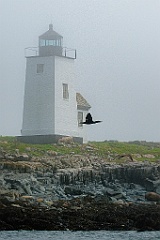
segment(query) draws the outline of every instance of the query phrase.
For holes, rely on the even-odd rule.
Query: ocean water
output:
[[[147,231],[143,232],[129,231],[74,231],[76,232],[68,231],[0,231],[0,240],[46,240],[50,239],[63,240],[97,240],[95,239],[102,240],[152,240],[150,239],[156,240],[160,240],[160,231]]]

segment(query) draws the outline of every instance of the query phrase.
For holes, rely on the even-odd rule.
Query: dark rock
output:
[[[105,204],[108,204],[110,201],[111,200],[108,196],[102,195],[98,194],[100,195],[96,195],[94,198],[94,200],[96,203],[103,204],[101,203]]]
[[[17,158],[18,161],[27,161],[31,160],[31,157],[27,154],[24,153],[24,154],[19,155]]]
[[[81,197],[86,196],[103,196],[111,201],[123,200],[127,202],[130,201],[134,202],[145,201],[145,195],[146,191],[153,191],[159,193],[160,189],[160,170],[159,165],[134,162],[131,162],[127,164],[118,164],[108,163],[94,156],[70,155],[59,156],[61,155],[50,156],[46,155],[43,158],[33,157],[30,162],[26,156],[26,161],[13,161],[5,159],[1,161],[0,178],[0,186],[10,191],[11,189],[16,191],[21,195],[28,195],[37,198],[43,198],[44,202],[57,200],[60,199],[73,199],[77,196]],[[19,150],[15,150],[15,154],[17,154],[17,160],[20,155]],[[4,154],[12,155],[5,152]],[[55,165],[56,167],[56,171],[54,171]]]
[[[158,194],[154,192],[148,192],[145,194],[145,198],[149,201],[160,202],[160,194]]]
[[[158,194],[160,190],[160,179],[154,181],[150,179],[146,178],[145,182],[145,186],[147,191],[156,191]]]
[[[103,197],[105,196],[90,197],[87,196],[83,198],[76,198],[75,200],[67,201],[60,200],[56,202],[54,202],[50,209],[44,205],[39,207],[29,205],[23,206],[18,205],[2,206],[0,213],[0,230],[68,230],[66,229],[73,230],[160,230],[160,205],[130,204],[125,204],[122,200],[118,200],[115,204],[109,204],[107,198]]]
[[[120,191],[116,191],[110,188],[106,188],[106,193],[105,191],[106,195],[111,196],[115,196],[121,194],[121,192]]]
[[[9,230],[14,230],[14,227],[12,225],[8,224],[4,221],[1,221],[0,219],[0,231]]]
[[[159,184],[156,188],[156,193],[160,194],[160,187]]]
[[[71,186],[66,186],[64,190],[65,194],[69,195],[67,194],[74,195],[79,195],[83,194],[83,191],[80,189],[75,188],[77,187]]]

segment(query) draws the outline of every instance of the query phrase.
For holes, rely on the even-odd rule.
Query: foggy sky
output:
[[[28,47],[38,46],[38,36],[42,34],[48,30],[48,25],[53,22],[53,29],[63,36],[64,42],[63,46],[77,49],[75,89],[79,92],[86,98],[92,107],[91,112],[93,116],[94,120],[102,120],[102,123],[92,126],[88,126],[88,139],[97,141],[110,140],[128,141],[133,140],[160,141],[160,0],[66,0],[0,0],[0,135],[20,135],[20,131],[22,127],[23,101],[24,94],[25,72],[25,66],[26,62],[25,58],[24,49]]]

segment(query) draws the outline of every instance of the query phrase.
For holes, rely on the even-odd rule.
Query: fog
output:
[[[0,135],[20,135],[20,131],[22,127],[23,101],[24,94],[25,72],[25,65],[26,63],[24,49],[27,47],[34,47],[38,46],[38,36],[47,31],[50,23],[53,23],[53,29],[63,36],[64,41],[63,45],[77,50],[75,89],[84,96],[92,107],[91,110],[94,120],[102,120],[102,123],[92,126],[88,126],[88,139],[97,141],[110,140],[128,141],[135,140],[160,141],[160,26],[160,0],[62,0],[0,0]]]

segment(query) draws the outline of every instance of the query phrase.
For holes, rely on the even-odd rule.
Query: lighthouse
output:
[[[26,71],[25,84],[24,99],[23,116],[22,129],[20,139],[21,141],[31,143],[49,143],[56,142],[61,138],[67,136],[72,136],[74,141],[82,143],[87,142],[87,138],[86,127],[81,124],[85,117],[91,107],[87,100],[83,97],[81,93],[77,93],[74,88],[76,76],[74,67],[76,58],[76,50],[63,47],[63,37],[53,30],[53,26],[51,23],[47,32],[39,36],[39,44],[37,54],[26,56]]]

